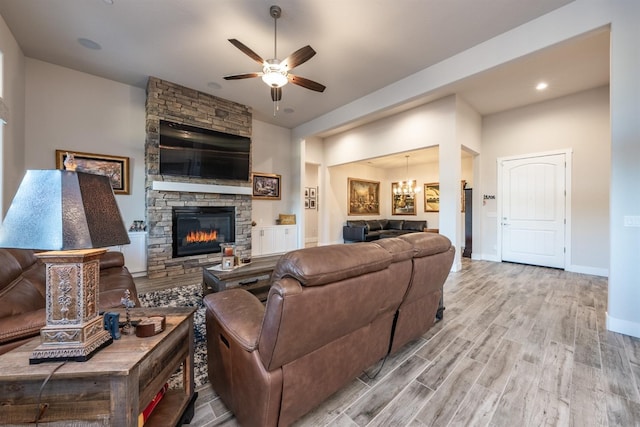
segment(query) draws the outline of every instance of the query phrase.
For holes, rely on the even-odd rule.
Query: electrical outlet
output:
[[[627,227],[640,227],[640,216],[624,216],[624,226]]]

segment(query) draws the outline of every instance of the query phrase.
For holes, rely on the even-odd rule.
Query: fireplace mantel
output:
[[[234,194],[251,195],[252,191],[251,187],[206,184],[166,181],[152,181],[152,190],[160,191],[175,192],[213,193],[222,194]]]

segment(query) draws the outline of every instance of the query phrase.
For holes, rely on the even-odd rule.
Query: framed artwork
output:
[[[415,195],[412,195],[399,193],[400,185],[398,182],[393,182],[391,185],[392,211],[392,215],[415,215],[417,214],[416,210]],[[412,185],[414,189],[416,186],[416,181],[412,180]]]
[[[429,183],[424,185],[424,212],[439,212],[439,200],[440,196],[439,189],[439,183]]]
[[[309,197],[309,190],[311,190],[307,187],[305,187],[304,193],[304,197],[307,198]]]
[[[130,194],[129,167],[129,158],[120,156],[104,155],[80,152],[69,150],[56,150],[56,169],[65,169],[64,162],[68,154],[73,155],[74,162],[76,166],[76,171],[104,175],[109,178],[115,194]]]
[[[315,187],[311,187],[310,189],[309,187],[309,197],[312,198],[316,198],[316,189]]]
[[[424,184],[424,212],[439,212],[439,200],[440,196],[439,189],[439,183],[431,183],[427,184]],[[466,186],[466,181],[462,179],[461,184],[461,212],[465,212],[465,195],[464,190]]]
[[[252,199],[281,200],[281,175],[275,174],[269,174],[254,172],[252,175]]]
[[[316,200],[317,199],[313,198],[309,200],[309,208],[312,209],[316,209]]]
[[[348,215],[380,215],[380,209],[379,202],[380,198],[380,182],[363,180],[354,178],[348,178]]]
[[[467,181],[463,180],[461,182],[461,212],[465,213],[465,192],[466,182]]]

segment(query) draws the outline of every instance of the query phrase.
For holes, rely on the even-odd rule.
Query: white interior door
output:
[[[501,161],[502,192],[501,227],[502,260],[565,269],[566,188],[566,154],[563,153]]]

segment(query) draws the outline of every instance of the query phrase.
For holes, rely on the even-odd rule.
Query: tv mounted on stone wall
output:
[[[161,120],[159,146],[160,150],[159,167],[161,175],[185,176],[189,177],[248,181],[250,176],[250,138]]]

